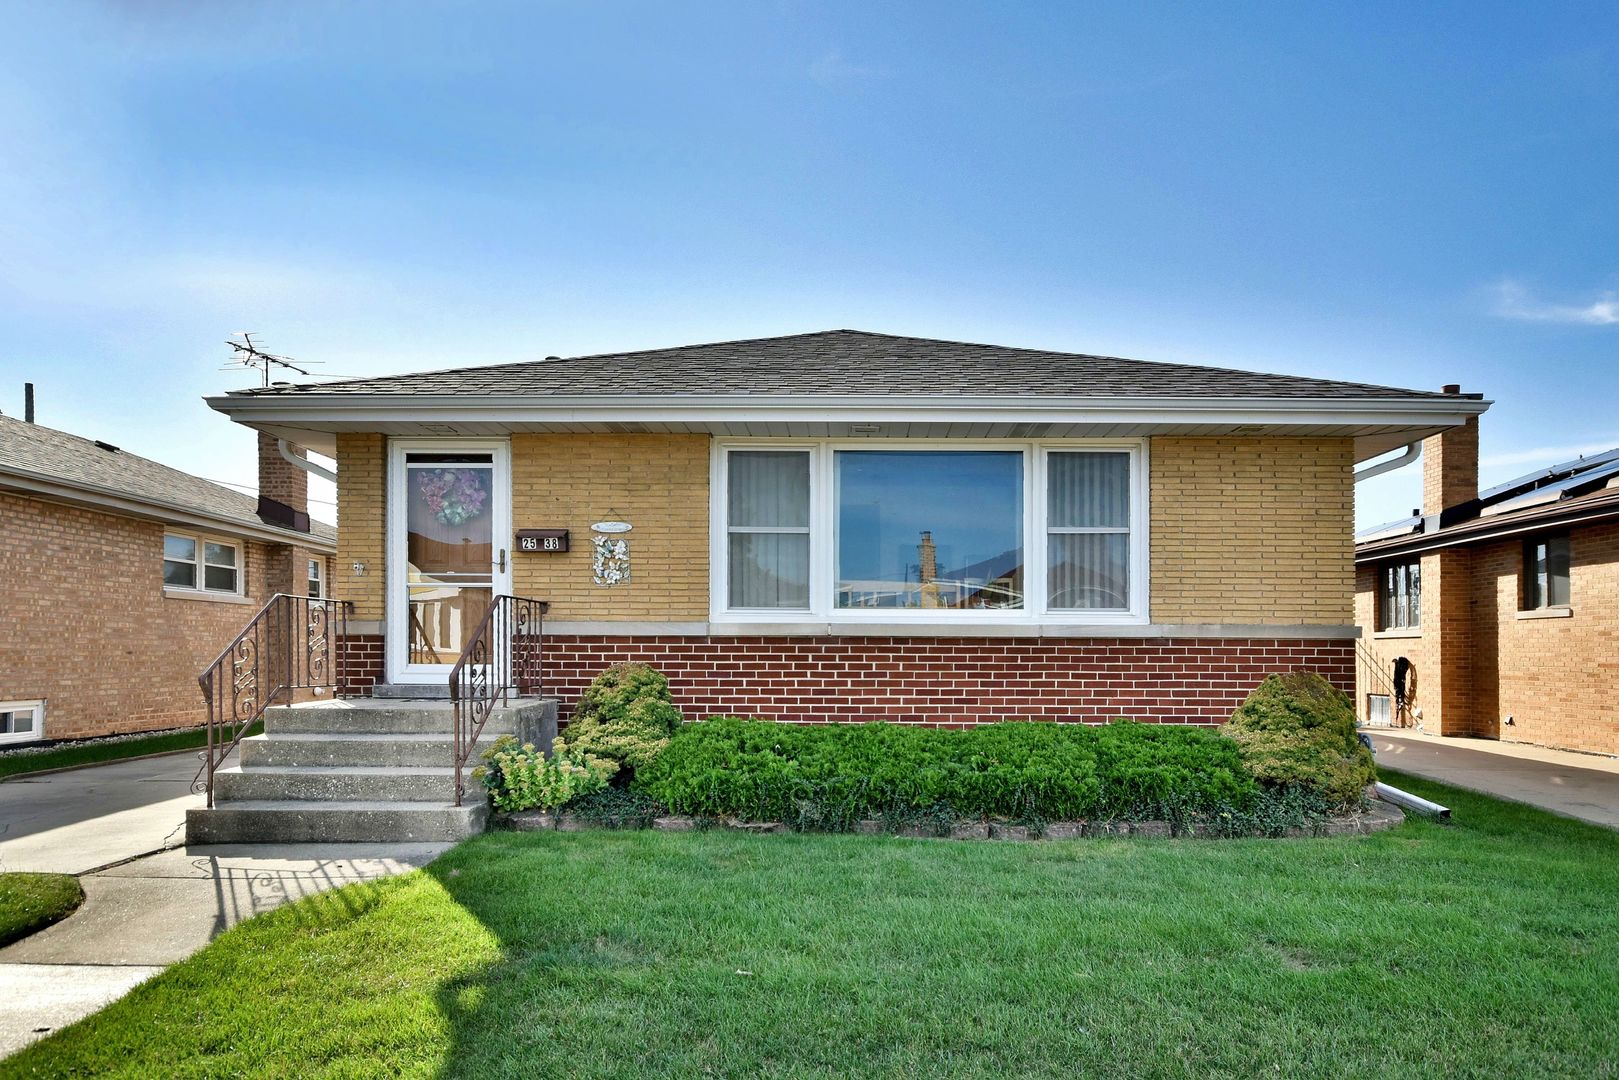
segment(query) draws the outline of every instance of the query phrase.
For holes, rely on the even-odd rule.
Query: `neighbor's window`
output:
[[[236,544],[176,534],[166,534],[164,538],[163,580],[165,587],[226,594],[237,594],[241,592],[240,560],[241,548]]]
[[[38,740],[42,734],[44,701],[23,701],[0,702],[0,743],[12,743]]]
[[[1421,579],[1420,560],[1385,566],[1380,569],[1380,596],[1379,629],[1386,630],[1419,628],[1421,624]]]
[[[1530,610],[1570,605],[1570,540],[1567,534],[1528,539],[1524,546],[1523,595],[1524,610]]]
[[[719,612],[794,612],[829,618],[923,617],[931,611],[1038,618],[1047,612],[1071,622],[1145,619],[1144,587],[1132,579],[1146,562],[1145,507],[1141,503],[1141,451],[1138,445],[962,443],[960,449],[827,442],[799,446],[741,445],[722,448],[714,483],[725,488],[716,506],[714,559]]]
[[[810,453],[803,451],[738,451],[727,454],[729,607],[749,609],[807,609],[809,605],[810,545]]]
[[[836,607],[890,609],[1015,609],[1024,607],[1023,479],[1024,454],[1020,451],[857,451],[835,452],[836,529]]]
[[[312,598],[321,598],[323,594],[322,571],[322,561],[314,559],[307,561],[307,595]]]
[[[1057,610],[1127,610],[1130,606],[1130,457],[1124,452],[1052,452],[1047,457],[1048,607]]]

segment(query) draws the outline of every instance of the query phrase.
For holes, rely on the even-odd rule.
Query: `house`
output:
[[[1219,724],[1269,671],[1306,667],[1352,689],[1357,635],[1352,524],[1356,464],[1473,421],[1489,404],[1471,395],[840,330],[779,337],[237,391],[207,401],[230,419],[337,459],[339,520],[333,594],[350,602],[343,683],[350,694],[442,688],[499,594],[533,598],[549,604],[539,644],[544,688],[567,708],[592,678],[615,661],[646,661],[665,673],[688,716],[734,713],[796,721],[886,721],[955,725],[1011,719]]]
[[[1476,418],[1425,440],[1423,506],[1410,517],[1366,530],[1356,540],[1356,611],[1364,637],[1355,690],[1362,717],[1370,722],[1416,726],[1434,734],[1471,736],[1608,754],[1619,749],[1619,506],[1619,450],[1583,457],[1480,491],[1478,483],[1478,428]]]
[[[315,594],[326,590],[331,579],[336,531],[307,517],[307,476],[269,435],[259,439],[260,495],[255,498],[98,441],[35,424],[30,410],[26,419],[0,415],[0,689],[0,744],[63,739],[199,725],[207,715],[197,676],[229,642],[272,593]]]

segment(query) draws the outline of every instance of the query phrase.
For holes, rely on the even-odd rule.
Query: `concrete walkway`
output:
[[[203,804],[189,789],[198,759],[190,753],[0,782],[0,869],[79,874],[87,899],[70,917],[0,951],[0,1057],[111,1003],[166,966],[189,956],[236,923],[301,898],[351,883],[373,880],[424,865],[450,844],[181,847],[185,809]]]
[[[1582,754],[1484,739],[1442,738],[1409,730],[1371,731],[1378,765],[1539,808],[1614,829],[1619,829],[1619,759]]]

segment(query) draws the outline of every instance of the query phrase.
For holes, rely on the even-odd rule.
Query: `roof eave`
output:
[[[1474,398],[1436,398],[1088,397],[1041,397],[946,395],[728,395],[712,394],[624,395],[302,394],[287,393],[261,396],[222,395],[204,398],[210,407],[233,418],[285,421],[361,418],[404,420],[430,415],[437,420],[519,419],[529,421],[734,419],[754,412],[780,420],[828,420],[841,412],[864,419],[973,418],[1063,422],[1078,417],[1106,422],[1116,419],[1139,421],[1160,415],[1176,423],[1229,420],[1232,416],[1252,416],[1269,423],[1376,422],[1393,418],[1448,427],[1485,412],[1493,402]]]
[[[1514,517],[1472,520],[1434,533],[1423,533],[1395,539],[1366,541],[1356,544],[1355,563],[1362,564],[1449,547],[1492,541],[1569,525],[1588,524],[1619,518],[1619,500],[1608,500],[1582,505],[1577,500],[1552,510],[1536,508]]]
[[[303,546],[327,555],[336,552],[335,540],[328,540],[314,534],[282,529],[205,512],[171,503],[133,497],[128,494],[84,484],[70,483],[41,474],[9,468],[0,468],[0,489],[158,522],[201,528],[259,541]]]

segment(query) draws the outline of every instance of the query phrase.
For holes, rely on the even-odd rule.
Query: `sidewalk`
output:
[[[87,899],[67,919],[0,950],[0,1058],[105,1006],[169,965],[187,957],[238,922],[299,899],[343,885],[376,879],[424,865],[451,845],[243,845],[183,848],[185,811],[204,800],[190,789],[199,762],[194,752],[113,763],[57,773],[20,777],[0,783],[0,870],[67,873],[79,876]]]
[[[1619,759],[1474,738],[1442,738],[1413,731],[1368,729],[1376,750],[1378,765],[1544,809],[1551,812],[1619,830]]]

